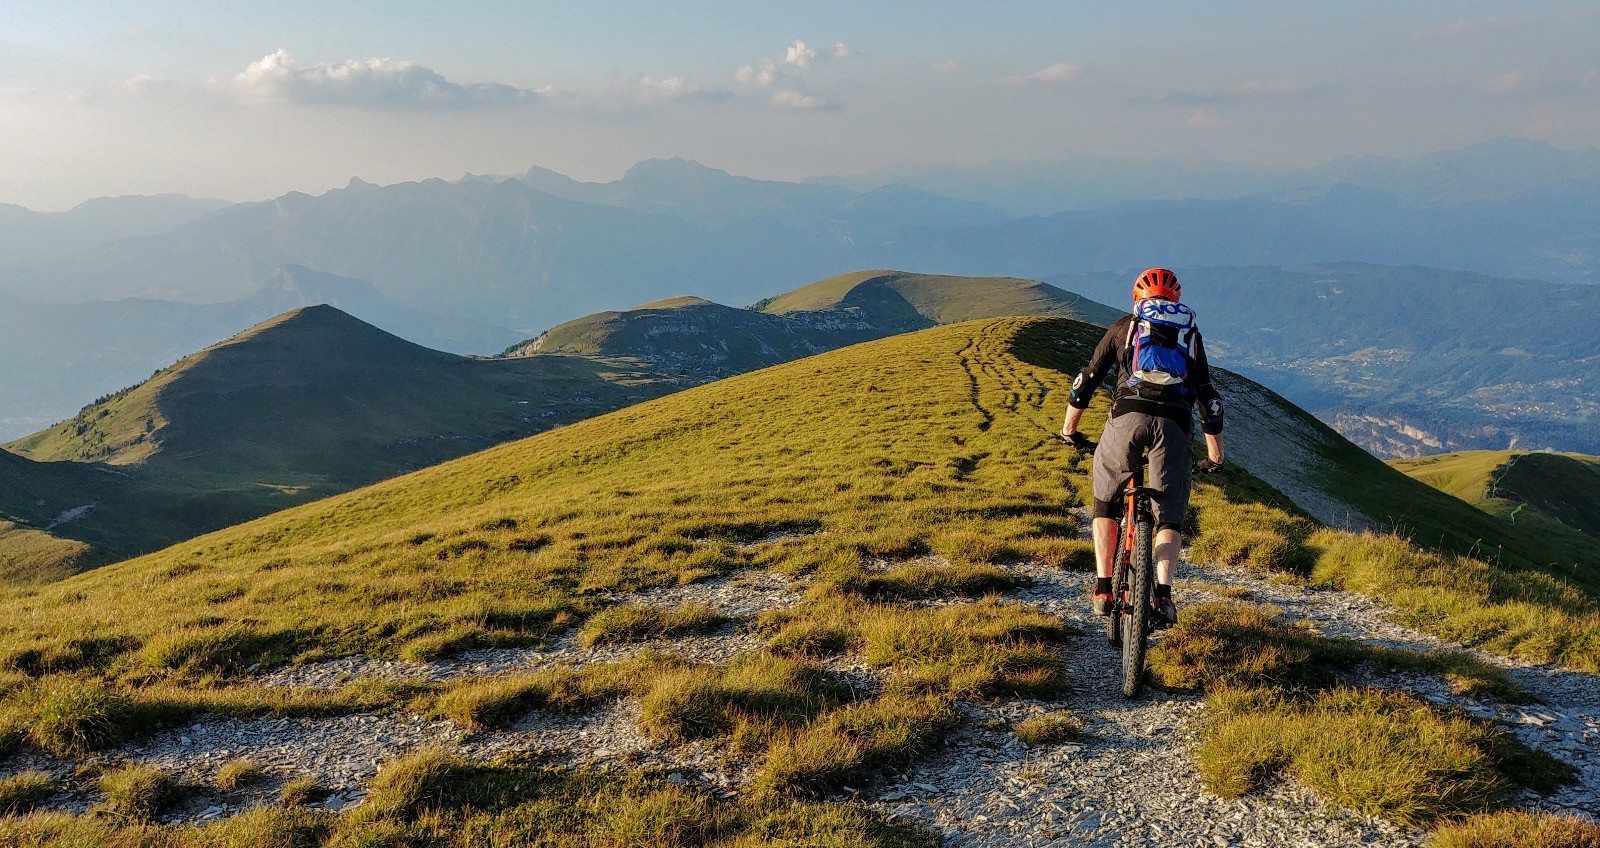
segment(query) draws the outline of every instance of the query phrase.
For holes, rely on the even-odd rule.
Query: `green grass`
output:
[[[701,602],[689,602],[669,610],[638,603],[626,603],[604,609],[590,617],[578,633],[579,644],[588,647],[609,643],[645,641],[690,633],[711,631],[721,626],[729,620],[708,604]]]
[[[421,467],[680,388],[683,382],[658,376],[637,362],[565,356],[478,360],[420,348],[323,305],[286,313],[163,369],[138,386],[85,408],[75,417],[5,447],[36,462],[0,462],[13,477],[0,497],[0,516],[11,516],[39,535],[0,534],[0,549],[19,556],[0,572],[0,580],[42,582]],[[51,528],[54,515],[91,502],[99,506],[77,520]],[[109,463],[116,473],[104,473],[85,463]]]
[[[1286,623],[1271,607],[1221,602],[1195,605],[1150,655],[1151,677],[1160,685],[1208,692],[1206,718],[1194,756],[1206,789],[1226,798],[1258,790],[1281,774],[1289,775],[1336,804],[1404,824],[1423,826],[1500,806],[1521,786],[1548,793],[1571,779],[1573,769],[1547,755],[1527,749],[1504,728],[1457,709],[1437,706],[1400,692],[1349,687],[1343,674],[1363,663],[1382,669],[1433,674],[1447,679],[1457,692],[1518,702],[1528,699],[1500,670],[1464,654],[1407,652],[1325,637]]]
[[[1011,729],[1017,738],[1029,747],[1040,747],[1056,745],[1082,738],[1084,729],[1083,721],[1066,710],[1057,710],[1028,717],[1015,724]]]
[[[954,697],[1056,697],[1070,682],[1060,653],[1067,626],[1032,606],[973,594],[1014,587],[1004,567],[1017,559],[1082,570],[1087,550],[1072,515],[1085,499],[1087,463],[1055,442],[1067,382],[1100,334],[1092,328],[1060,320],[1007,319],[946,327],[850,348],[680,393],[268,517],[49,585],[1,590],[0,739],[78,754],[198,713],[318,715],[358,709],[444,714],[470,730],[503,727],[532,709],[585,708],[609,698],[637,698],[653,732],[755,757],[770,795],[818,794],[929,749],[947,728]],[[1583,587],[1529,565],[1455,557],[1400,538],[1337,533],[1309,522],[1262,482],[1234,470],[1199,485],[1195,546],[1266,568],[1289,569],[1310,579],[1383,595],[1427,630],[1471,635],[1470,643],[1583,666],[1600,648],[1584,641],[1595,601]],[[818,587],[794,608],[765,615],[756,626],[774,654],[714,667],[561,670],[408,690],[361,686],[330,693],[266,692],[248,681],[264,668],[347,655],[423,659],[475,647],[536,644],[572,627],[609,637],[632,628],[603,618],[617,593],[730,577],[753,568],[812,578]],[[1402,660],[1351,648],[1308,647],[1260,622],[1229,634],[1230,643],[1266,634],[1307,652],[1264,663],[1255,685],[1282,688],[1243,713],[1277,721],[1315,707],[1333,729],[1346,719],[1305,666],[1315,662],[1388,662],[1402,668]],[[396,832],[498,833],[521,799],[372,824]],[[1395,705],[1385,720],[1410,767],[1431,768],[1419,740],[1434,732],[1471,748],[1492,739],[1438,714],[1415,719]],[[869,700],[830,690],[815,658],[849,652],[885,674],[887,691]],[[1499,684],[1468,664],[1434,665],[1414,669],[1456,675],[1490,692]],[[780,819],[797,832],[849,809],[825,805]],[[46,711],[42,693],[69,686],[92,686]],[[1226,663],[1227,646],[1183,662],[1200,670]],[[1508,759],[1476,747],[1506,786]],[[1085,417],[1090,434],[1102,424],[1103,399]],[[1441,521],[1456,514],[1443,507],[1418,513]]]
[[[756,789],[820,796],[877,771],[905,766],[931,747],[955,722],[955,715],[947,703],[936,697],[891,694],[828,712],[803,729],[777,739],[768,750],[763,769],[756,782]]]
[[[24,814],[41,804],[57,791],[58,781],[49,774],[34,770],[28,770],[0,779],[0,817]]]
[[[1240,603],[1212,602],[1186,607],[1178,625],[1149,654],[1150,677],[1157,685],[1181,691],[1207,691],[1222,687],[1276,687],[1301,690],[1316,688],[1339,682],[1341,674],[1364,664],[1380,670],[1429,674],[1443,678],[1457,695],[1492,698],[1507,703],[1528,703],[1531,698],[1507,676],[1505,671],[1462,652],[1445,651],[1417,652],[1364,644],[1353,640],[1324,637],[1307,628],[1287,623],[1276,608]]]
[[[298,808],[303,807],[325,796],[326,791],[315,777],[309,776],[302,776],[286,781],[280,789],[278,794],[279,804],[286,808]]]
[[[444,848],[475,848],[486,845],[537,845],[549,848],[634,848],[638,846],[747,848],[937,848],[938,836],[853,804],[821,804],[793,800],[774,794],[720,800],[697,788],[675,786],[655,775],[552,768],[525,757],[476,764],[435,752],[422,752],[384,766],[363,806],[346,816],[302,809],[257,809],[209,826],[160,826],[138,821],[52,815],[0,819],[0,843],[42,848],[96,845],[148,845],[166,848],[303,848],[422,845]]]
[[[691,667],[659,675],[648,686],[641,699],[640,728],[653,737],[678,741],[728,734],[743,724],[798,726],[807,723],[828,708],[837,705],[848,693],[813,661],[757,653],[738,656],[721,668]]]
[[[1402,693],[1337,688],[1321,690],[1304,697],[1288,697],[1265,690],[1222,690],[1207,700],[1209,724],[1194,755],[1202,781],[1209,790],[1227,799],[1252,791],[1284,772],[1338,805],[1408,825],[1428,825],[1445,818],[1483,811],[1504,803],[1513,790],[1523,786],[1549,792],[1570,778],[1570,768],[1544,754],[1525,749],[1508,731],[1467,714],[1438,708]]]
[[[1507,451],[1470,451],[1391,461],[1390,465],[1419,480],[1543,540],[1561,560],[1597,566],[1594,553],[1596,539],[1600,537],[1600,458],[1578,454]]]
[[[153,818],[176,799],[179,787],[172,777],[159,767],[148,765],[125,765],[107,772],[99,779],[98,785],[103,795],[102,808],[113,816],[125,819],[142,820]]]
[[[896,319],[910,325],[920,318],[925,326],[1015,315],[1060,315],[1106,326],[1121,316],[1122,312],[1038,281],[999,277],[957,277],[876,270],[849,273],[822,280],[768,300],[761,305],[761,311],[775,315],[855,309],[865,311],[878,320]]]
[[[784,653],[823,655],[858,649],[867,665],[888,670],[895,685],[908,691],[964,696],[1014,695],[1048,697],[1061,693],[1068,683],[1057,645],[1073,631],[1063,621],[1027,605],[990,598],[971,604],[927,608],[906,604],[872,603],[848,594],[812,598],[794,608],[767,613],[760,624],[774,650]]]
[[[266,772],[259,764],[247,758],[236,758],[224,764],[218,771],[213,780],[213,785],[222,790],[235,791],[257,784],[266,778]]]
[[[1574,816],[1510,811],[1471,817],[1461,822],[1440,827],[1430,843],[1430,848],[1590,848],[1600,844],[1600,824]]]

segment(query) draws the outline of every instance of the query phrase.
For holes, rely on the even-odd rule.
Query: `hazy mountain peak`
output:
[[[652,158],[639,161],[629,168],[622,179],[625,179],[664,174],[682,174],[732,176],[726,171],[710,167],[697,161],[679,156],[665,158]]]

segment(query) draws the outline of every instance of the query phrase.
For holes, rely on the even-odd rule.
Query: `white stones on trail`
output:
[[[1064,647],[1072,691],[1059,702],[1003,702],[997,705],[962,705],[965,720],[950,744],[889,787],[875,804],[886,811],[941,830],[948,846],[1104,846],[1169,845],[1302,846],[1421,845],[1420,835],[1336,809],[1288,781],[1265,793],[1227,801],[1206,793],[1199,782],[1191,755],[1192,719],[1202,712],[1200,698],[1149,691],[1137,701],[1122,698],[1120,658],[1104,640],[1104,619],[1090,614],[1085,589],[1090,576],[1025,564],[1014,569],[1035,579],[1032,587],[1013,593],[1079,626],[1083,632]],[[1084,739],[1056,747],[1026,748],[1010,731],[990,726],[996,718],[1012,725],[1033,713],[1062,708],[1088,720]]]
[[[1222,800],[1203,790],[1190,751],[1203,705],[1200,698],[1149,691],[1136,702],[1121,697],[1119,659],[1103,638],[1104,619],[1090,615],[1085,589],[1091,577],[1025,562],[1010,567],[1035,582],[1010,594],[1082,629],[1062,647],[1072,691],[1060,700],[957,704],[963,720],[941,749],[909,769],[844,795],[942,831],[948,846],[1313,846],[1418,845],[1423,835],[1334,808],[1288,779],[1240,800]],[[275,775],[273,783],[244,793],[197,792],[170,820],[208,821],[275,798],[276,786],[293,776],[309,776],[334,793],[317,804],[338,811],[354,807],[380,764],[414,751],[441,747],[478,760],[518,751],[541,751],[559,762],[663,769],[673,783],[703,785],[724,796],[739,792],[760,765],[709,742],[664,745],[638,731],[639,703],[622,699],[579,715],[533,711],[505,731],[465,734],[451,723],[395,714],[313,719],[203,719],[110,753],[113,760],[155,763],[194,784],[209,783],[224,761],[247,756]],[[1519,738],[1579,768],[1580,783],[1548,799],[1522,798],[1521,805],[1591,813],[1600,809],[1600,682],[1593,676],[1479,655],[1503,668],[1542,703],[1521,707],[1457,698],[1436,677],[1371,672],[1370,684],[1400,688],[1510,723]],[[334,688],[361,678],[443,681],[617,660],[651,648],[714,664],[763,644],[736,621],[714,633],[585,649],[570,632],[545,647],[477,651],[429,663],[388,662],[352,657],[272,672],[259,680],[270,685]],[[1274,581],[1251,573],[1183,565],[1176,597],[1181,609],[1212,596],[1188,581],[1235,586],[1328,634],[1421,651],[1458,648],[1391,622],[1384,605],[1360,596]],[[777,574],[749,572],[705,583],[657,588],[608,600],[669,607],[702,601],[739,620],[799,602],[804,588]],[[1027,748],[1006,728],[1031,714],[1066,708],[1087,722],[1085,738],[1054,747]],[[845,655],[827,660],[827,667],[863,695],[882,690],[883,672]],[[71,765],[15,755],[3,764],[4,774],[33,766],[63,774]],[[83,811],[94,799],[87,792],[53,798],[50,807]]]
[[[578,645],[576,632],[565,632],[543,647],[481,649],[426,663],[415,663],[355,656],[276,670],[260,677],[258,682],[268,686],[335,689],[361,678],[418,682],[439,682],[466,677],[480,677],[559,666],[577,667],[622,659],[646,650],[667,651],[698,662],[720,663],[743,651],[758,649],[762,641],[741,629],[738,622],[766,610],[784,608],[796,604],[802,595],[788,578],[769,572],[744,572],[726,579],[648,589],[638,593],[607,595],[607,600],[616,603],[640,603],[668,609],[692,602],[707,603],[734,621],[712,634],[694,634],[632,643],[603,645],[587,648]]]
[[[1480,660],[1505,669],[1512,680],[1540,702],[1533,706],[1518,706],[1452,695],[1445,683],[1428,675],[1387,673],[1369,675],[1369,685],[1402,689],[1433,702],[1459,706],[1479,716],[1505,722],[1525,745],[1548,753],[1578,770],[1577,782],[1547,797],[1530,793],[1518,801],[1524,806],[1578,813],[1600,820],[1600,677],[1477,651],[1468,651]],[[1372,644],[1418,651],[1465,650],[1460,646],[1394,623],[1388,606],[1365,596],[1289,583],[1238,570],[1214,568],[1198,570],[1186,565],[1184,577],[1247,589],[1255,600],[1281,607],[1288,618],[1307,622],[1325,635],[1355,639]]]

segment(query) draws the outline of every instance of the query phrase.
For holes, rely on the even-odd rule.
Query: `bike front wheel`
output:
[[[1152,585],[1153,581],[1153,529],[1149,520],[1141,519],[1136,522],[1133,558],[1128,568],[1129,594],[1129,606],[1122,623],[1123,695],[1128,698],[1138,697],[1144,686],[1147,643],[1150,626]]]
[[[1120,648],[1123,643],[1124,612],[1123,607],[1126,600],[1124,590],[1126,586],[1127,558],[1119,544],[1114,560],[1112,576],[1112,603],[1110,612],[1107,618],[1107,641],[1112,648]]]

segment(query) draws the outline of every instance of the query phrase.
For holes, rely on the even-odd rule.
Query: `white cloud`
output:
[[[753,86],[761,88],[769,88],[774,85],[778,77],[778,72],[774,61],[770,59],[763,59],[758,62],[750,65],[741,66],[735,73],[735,81],[742,85]]]
[[[800,68],[807,68],[817,60],[818,56],[817,51],[808,47],[804,41],[796,40],[786,51],[783,63]]]
[[[246,101],[348,106],[369,109],[401,109],[405,110],[492,107],[527,103],[540,98],[539,92],[498,83],[454,83],[430,68],[408,61],[379,58],[303,66],[282,48],[251,64],[231,81],[230,90]]]
[[[1030,73],[1013,75],[1004,78],[1001,83],[1011,86],[1057,86],[1070,84],[1082,79],[1084,71],[1083,67],[1077,63],[1063,61],[1055,63]]]
[[[830,59],[845,60],[855,57],[858,51],[852,46],[840,41],[824,52],[810,47],[803,40],[797,40],[785,50],[783,63],[803,70],[822,60]]]
[[[818,96],[791,89],[783,89],[773,93],[769,100],[770,105],[776,108],[785,110],[806,111],[824,110],[836,108],[836,105]]]
[[[942,73],[947,73],[955,71],[958,67],[957,61],[951,59],[947,59],[942,61],[934,63],[929,66],[931,70]]]
[[[692,99],[709,100],[722,100],[731,96],[731,92],[718,88],[706,88],[680,75],[664,77],[644,76],[633,88],[638,100],[643,103],[666,103]]]

